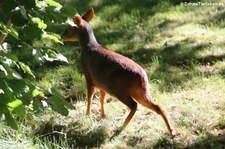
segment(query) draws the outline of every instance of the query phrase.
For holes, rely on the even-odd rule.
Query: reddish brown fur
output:
[[[109,50],[102,47],[96,40],[92,30],[88,22],[91,20],[94,15],[94,11],[92,7],[88,12],[87,12],[81,17],[77,16],[73,19],[75,24],[79,27],[68,28],[62,35],[62,38],[66,41],[79,41],[81,46],[81,63],[82,69],[84,73],[86,81],[88,93],[88,99],[87,114],[91,113],[90,112],[90,107],[94,92],[94,88],[98,88],[100,91],[101,115],[103,117],[105,116],[103,103],[105,98],[106,92],[117,98],[126,105],[130,108],[130,112],[123,125],[119,131],[113,135],[115,136],[120,133],[126,126],[130,121],[135,113],[137,108],[137,102],[146,107],[154,111],[162,116],[171,135],[175,135],[170,125],[166,115],[164,111],[159,107],[151,97],[149,93],[148,81],[146,73],[143,68],[136,63],[132,60],[128,58]]]
[[[82,25],[82,20],[81,16],[77,16],[73,18],[74,23],[79,27],[83,26]]]

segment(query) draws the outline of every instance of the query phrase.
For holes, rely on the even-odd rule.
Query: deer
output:
[[[62,34],[61,37],[64,42],[74,42],[79,41],[81,48],[81,67],[85,77],[87,90],[87,95],[88,101],[86,114],[90,114],[90,108],[94,93],[95,88],[99,89],[100,100],[101,110],[100,110],[102,119],[105,117],[104,106],[104,101],[107,93],[108,94],[115,97],[124,104],[130,109],[130,111],[123,124],[113,135],[111,138],[113,138],[121,133],[125,128],[131,120],[135,113],[137,109],[137,103],[138,103],[162,116],[165,123],[169,132],[168,133],[171,137],[175,136],[175,132],[172,128],[166,115],[164,111],[154,100],[150,95],[148,79],[147,75],[144,69],[139,65],[132,60],[126,57],[111,50],[105,48],[97,42],[92,28],[89,23],[94,16],[94,9],[91,7],[83,16],[77,15],[71,20],[73,24],[68,26]]]

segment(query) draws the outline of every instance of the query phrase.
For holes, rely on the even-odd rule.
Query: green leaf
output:
[[[6,66],[5,67],[7,70],[8,74],[7,78],[10,79],[22,79],[22,76],[14,69],[10,67]]]
[[[32,41],[41,39],[41,36],[43,32],[42,29],[41,29],[36,25],[38,24],[31,23],[27,24],[23,29],[22,34],[23,39],[21,39],[26,41],[27,40]]]
[[[16,100],[13,101],[8,103],[7,105],[11,108],[14,109],[19,106],[23,104],[21,100],[16,99]]]
[[[46,3],[50,6],[57,7],[58,8],[62,8],[62,5],[59,3],[53,0],[45,0]]]
[[[66,116],[70,113],[69,112],[66,107],[62,104],[62,99],[60,97],[56,96],[52,96],[48,98],[48,101],[52,104],[50,104],[53,110],[61,114],[62,115]]]
[[[51,86],[48,90],[50,94],[51,94],[60,98],[64,98],[63,97],[61,94],[60,92],[59,94],[59,91],[52,87]]]
[[[13,69],[11,69],[12,73],[12,76],[17,79],[22,79],[21,75],[16,71]]]
[[[44,93],[38,90],[39,89],[34,89],[32,92],[32,96],[35,97],[37,96],[44,97]]]
[[[75,14],[77,14],[76,8],[75,10],[73,7],[69,6],[65,6],[61,9],[61,13],[65,14],[67,17],[71,18],[75,16]]]
[[[38,63],[40,64],[44,63],[44,58],[43,57],[42,50],[40,49],[33,49],[32,54],[34,56],[34,60]]]
[[[26,15],[21,13],[21,9],[17,9],[18,10],[14,10],[12,13],[11,22],[12,20],[13,25],[20,26],[21,27],[28,23],[28,19],[23,15]],[[25,13],[24,11],[23,13]]]
[[[1,30],[0,31],[1,33],[7,35],[5,34],[10,34],[11,35],[17,39],[18,39],[18,32],[12,27],[8,27],[2,23],[0,23],[0,28]]]
[[[33,85],[28,82],[24,81],[26,80],[20,79],[22,80],[9,80],[8,83],[9,85],[12,89],[15,97],[23,102],[23,105],[29,105],[31,103],[32,97],[32,93],[35,88]]]
[[[4,79],[0,78],[0,87],[5,93],[12,92],[14,91],[12,89]]]
[[[32,72],[29,66],[25,64],[22,62],[18,62],[20,66],[24,72],[29,74],[30,75],[34,78],[35,78],[35,76]]]
[[[40,1],[36,1],[36,5],[38,8],[42,8],[43,7],[43,3]]]
[[[47,26],[44,22],[44,21],[37,17],[33,17],[32,20],[33,22],[37,24],[40,29],[46,29],[47,27]]]
[[[14,37],[14,38],[19,39],[19,35],[17,31],[12,27],[10,28],[8,33]]]
[[[0,23],[0,30],[1,28],[0,32],[3,34],[7,34],[8,32],[8,27],[1,22]]]
[[[68,63],[68,61],[66,57],[61,54],[56,52],[55,50],[51,49],[46,49],[46,52],[44,56],[42,57],[47,61],[51,61],[49,62],[55,61],[59,61]]]
[[[18,7],[20,8],[20,12],[22,16],[24,19],[28,19],[27,13],[25,7],[21,5]]]
[[[9,59],[10,59],[15,62],[19,61],[18,60],[18,57],[15,55],[11,53],[5,53],[4,56],[8,58]],[[9,47],[9,44],[7,48],[10,49],[12,47]]]
[[[5,119],[8,125],[14,129],[18,129],[18,126],[15,120],[10,112],[6,107],[3,112],[5,116]]]
[[[1,5],[0,9],[3,13],[4,17],[5,20],[3,21],[5,21],[9,19],[11,16],[11,11],[17,7],[17,2],[16,4],[15,0],[7,0]]]
[[[54,88],[49,88],[49,91],[53,96],[58,97],[59,104],[60,102],[62,106],[63,105],[67,107],[68,108],[73,109],[74,107],[71,103],[66,101],[62,95]]]
[[[47,40],[55,41],[54,42],[63,44],[64,43],[60,40],[60,36],[59,35],[54,33],[44,32],[44,34],[42,34],[42,39],[44,40],[48,39]]]
[[[7,103],[14,101],[16,99],[15,96],[15,95],[12,88],[9,86],[8,82],[1,78],[0,79],[0,88],[2,91],[2,93],[0,95],[0,105],[7,105]]]
[[[0,94],[4,94],[4,92],[1,88],[0,90]]]
[[[5,66],[0,65],[0,71],[5,72],[3,73],[5,74],[3,75],[8,76],[8,72],[7,71],[4,67]],[[1,72],[0,73],[1,76]]]
[[[0,94],[0,104],[7,105],[7,103],[11,102],[16,99],[15,98],[15,97],[13,93],[8,91],[9,92],[5,91],[4,90],[4,88],[2,89],[4,92],[3,94]]]
[[[15,69],[10,66],[9,66],[6,64],[3,65],[5,70],[6,70],[5,75],[7,71],[7,75],[3,76],[4,78],[11,79],[22,79],[22,77]]]
[[[59,53],[57,54],[57,58],[59,61],[68,63],[68,61],[66,57]]]
[[[17,116],[25,117],[26,113],[26,108],[22,105],[20,105],[15,108],[14,109],[15,114],[19,115]]]
[[[9,58],[10,57],[4,56],[0,56],[0,62],[3,62],[1,63],[5,65],[3,66],[7,66],[12,67],[16,65],[16,62]]]
[[[35,7],[36,5],[35,0],[18,0],[18,2],[22,5],[24,5],[25,9],[29,10]]]

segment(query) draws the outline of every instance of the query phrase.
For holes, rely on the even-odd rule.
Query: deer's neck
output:
[[[90,49],[90,47],[96,48],[95,47],[99,46],[99,45],[92,30],[92,29],[88,31],[86,30],[84,30],[80,35],[79,40],[82,50],[86,50]]]

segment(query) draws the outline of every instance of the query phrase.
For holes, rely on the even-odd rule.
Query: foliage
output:
[[[16,129],[18,128],[17,123],[15,120],[18,116],[24,118],[29,109],[36,111],[40,108],[38,103],[43,103],[42,100],[49,101],[49,105],[55,110],[64,115],[68,115],[68,108],[73,108],[70,104],[64,101],[62,96],[53,88],[49,88],[50,97],[46,97],[43,92],[43,90],[34,85],[31,80],[35,80],[35,75],[31,69],[31,66],[39,65],[40,66],[47,62],[67,62],[67,58],[52,48],[56,44],[62,44],[60,37],[57,33],[50,30],[50,27],[55,25],[64,23],[68,16],[72,16],[75,14],[75,10],[69,7],[63,8],[61,4],[52,0],[4,0],[0,2],[0,77],[0,115],[11,127]],[[24,52],[28,55],[29,59],[24,59],[23,56]]]

